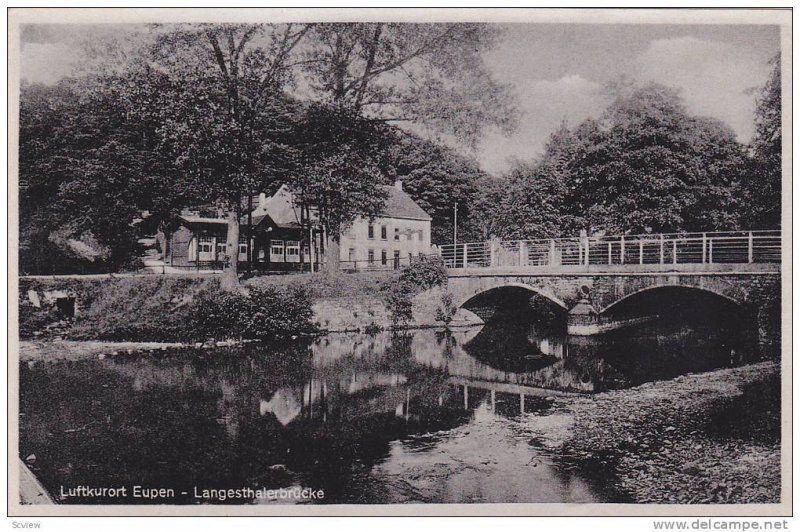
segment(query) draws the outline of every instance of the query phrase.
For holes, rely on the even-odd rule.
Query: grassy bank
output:
[[[387,309],[375,327],[380,328],[407,324],[412,318],[412,297],[428,288],[446,283],[446,273],[441,264],[427,261],[396,272],[368,272],[356,274],[332,274],[322,273],[255,277],[244,281],[241,293],[220,291],[218,276],[188,276],[160,275],[133,277],[85,277],[20,279],[19,318],[21,338],[157,342],[176,342],[254,338],[314,333],[326,324],[317,322],[313,308],[316,303],[332,301],[336,313],[356,307],[357,303],[370,302]],[[67,298],[74,301],[75,318],[66,318],[62,305]]]
[[[614,474],[619,480],[619,489],[637,503],[775,503],[780,501],[780,368],[778,362],[763,362],[758,364],[681,377],[672,380],[649,383],[632,389],[604,393],[571,401],[565,405],[574,420],[569,436],[559,448],[565,460],[602,474]],[[605,462],[609,470],[601,471]]]
[[[282,286],[251,287],[246,293],[236,294],[221,291],[217,276],[143,276],[114,278],[24,279],[20,281],[19,328],[21,338],[64,338],[72,340],[95,340],[161,342],[197,341],[264,337],[312,332],[311,300],[302,286],[286,283]],[[57,298],[73,298],[75,307],[75,318],[66,319],[62,309],[58,309]]]

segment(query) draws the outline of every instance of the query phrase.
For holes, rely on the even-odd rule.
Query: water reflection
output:
[[[719,331],[657,324],[598,339],[571,339],[535,324],[494,323],[482,328],[452,331],[423,330],[398,334],[340,334],[289,345],[180,351],[20,366],[20,455],[36,454],[37,475],[55,495],[61,486],[138,485],[176,488],[177,496],[159,502],[194,503],[193,488],[287,487],[300,486],[325,490],[324,503],[448,502],[577,502],[619,500],[605,480],[560,468],[544,448],[531,444],[531,430],[552,411],[552,395],[565,391],[587,392],[619,387],[730,363],[730,339]],[[142,503],[154,501],[123,499],[66,499],[66,503]]]

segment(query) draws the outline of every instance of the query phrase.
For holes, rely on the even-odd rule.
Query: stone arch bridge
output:
[[[453,296],[453,302],[456,307],[462,307],[475,297],[491,290],[506,287],[518,287],[545,298],[567,311],[575,306],[583,296],[587,297],[599,314],[603,314],[613,309],[616,304],[635,294],[662,287],[680,287],[699,290],[711,293],[742,306],[761,306],[780,300],[780,270],[774,265],[754,264],[747,267],[732,268],[726,265],[718,265],[714,268],[697,268],[666,271],[655,271],[651,268],[637,271],[611,270],[599,271],[543,271],[511,269],[448,270],[448,288]]]
[[[778,231],[741,231],[728,233],[713,233],[588,237],[508,242],[495,241],[442,246],[441,255],[448,269],[448,288],[456,308],[468,307],[472,299],[487,292],[505,288],[523,289],[549,300],[570,313],[570,319],[579,313],[596,315],[601,322],[619,303],[636,294],[646,295],[650,291],[665,287],[679,287],[712,294],[736,304],[757,323],[761,347],[780,343],[782,234]]]

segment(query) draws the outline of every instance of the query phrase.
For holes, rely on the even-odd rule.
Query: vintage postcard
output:
[[[9,11],[10,212],[9,514],[19,516],[164,515],[533,515],[782,516],[791,514],[791,10],[386,9],[13,9]]]

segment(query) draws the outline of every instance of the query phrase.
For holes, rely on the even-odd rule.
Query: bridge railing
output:
[[[758,263],[781,263],[781,231],[731,231],[726,232],[682,233],[602,236],[506,241],[499,240],[445,245],[440,246],[440,252],[445,265],[452,268],[618,265],[673,264],[705,264],[726,263],[735,264]]]

